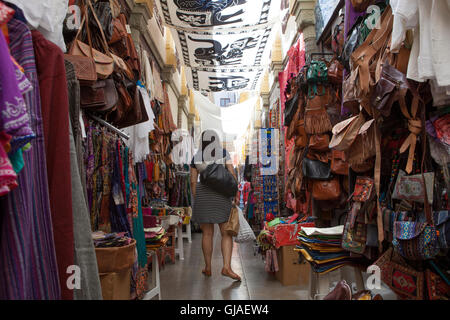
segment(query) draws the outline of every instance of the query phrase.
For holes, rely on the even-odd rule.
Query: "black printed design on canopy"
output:
[[[209,92],[245,90],[256,90],[260,79],[265,67],[269,64],[270,44],[272,27],[280,12],[281,0],[156,0],[156,5],[165,26],[170,28],[177,48],[182,55],[188,87],[198,91]]]
[[[164,22],[168,25],[173,27],[190,29],[194,28],[209,29],[216,27],[229,28],[262,25],[269,21],[271,10],[271,2],[278,2],[280,1],[262,0],[158,0],[157,4],[163,15]],[[249,9],[253,13],[258,11],[258,15],[253,15],[251,20],[247,20]],[[272,9],[273,10],[279,10],[278,6]]]
[[[244,11],[241,9],[237,10],[233,13],[229,14],[222,14],[222,10],[229,7],[244,4],[248,1],[244,0],[215,0],[211,1],[205,0],[201,1],[179,0],[174,0],[174,3],[178,6],[177,17],[182,21],[187,23],[193,27],[204,26],[218,26],[242,22],[242,15]]]
[[[188,37],[191,41],[198,42],[202,42],[210,45],[211,46],[197,48],[194,52],[195,60],[197,64],[206,66],[223,65],[237,65],[241,63],[241,59],[245,50],[256,47],[258,38],[248,37],[234,41],[231,45],[227,44],[224,48],[219,41],[204,39],[194,39],[188,35]]]
[[[189,69],[189,67],[186,71],[186,75],[188,80],[188,85],[195,90],[199,91],[214,92],[244,90],[256,90],[260,78],[264,69],[260,68],[245,69],[221,68],[216,69],[202,68]]]
[[[182,52],[184,65],[190,67],[215,67],[232,66],[251,67],[260,66],[262,61],[268,61],[270,52],[266,47],[271,31],[268,27],[267,29],[256,29],[247,31],[219,32],[215,33],[209,32],[199,32],[193,31],[189,32],[180,30],[177,31],[177,36],[174,37],[179,52]]]

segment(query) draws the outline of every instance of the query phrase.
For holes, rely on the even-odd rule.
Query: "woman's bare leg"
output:
[[[241,280],[239,276],[231,270],[231,261],[233,245],[233,241],[232,236],[231,236],[225,231],[225,227],[226,223],[223,223],[219,225],[220,227],[222,238],[221,242],[221,246],[223,258],[223,265],[222,274],[226,276],[230,277],[236,280]]]
[[[203,271],[202,272],[206,275],[211,275],[211,265],[213,249],[214,224],[202,224],[200,225],[202,232],[202,247],[204,258],[205,263],[205,267]]]

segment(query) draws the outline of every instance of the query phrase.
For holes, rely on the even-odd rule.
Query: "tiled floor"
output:
[[[179,300],[304,300],[310,299],[309,288],[309,282],[298,286],[284,286],[265,270],[264,262],[259,254],[254,255],[254,248],[252,243],[240,244],[234,244],[232,263],[233,270],[241,276],[243,282],[236,282],[221,275],[222,261],[219,230],[216,226],[214,243],[212,277],[206,277],[201,273],[204,263],[201,248],[201,233],[193,233],[191,245],[184,239],[184,261],[177,259],[176,264],[171,264],[168,259],[160,274],[162,299]],[[383,285],[382,290],[374,290],[374,293],[379,293],[386,299],[395,299],[395,294]],[[330,286],[332,289],[340,278],[340,273],[337,271],[330,274]],[[368,275],[363,275],[366,280]]]
[[[308,293],[307,283],[304,288],[293,286],[284,286],[276,280],[274,276],[267,273],[264,268],[264,263],[260,255],[254,255],[253,244],[234,244],[232,263],[233,270],[241,276],[243,282],[236,282],[221,275],[222,261],[219,230],[216,225],[212,266],[212,277],[204,277],[201,272],[204,264],[201,248],[201,233],[193,233],[191,245],[184,239],[184,261],[177,260],[174,265],[168,261],[160,273],[162,299],[187,300],[197,300],[201,299],[212,300],[232,299],[251,300],[258,299],[262,300],[291,299],[307,299]]]

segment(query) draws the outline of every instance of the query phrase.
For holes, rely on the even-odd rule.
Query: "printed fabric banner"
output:
[[[264,28],[266,24],[274,20],[279,15],[281,0],[160,0],[156,2],[158,10],[162,17],[163,21],[167,26],[179,29],[196,29],[239,28],[256,26]]]
[[[190,67],[227,67],[231,66],[248,67],[260,66],[269,61],[271,38],[274,35],[269,27],[264,29],[233,30],[227,31],[196,31],[174,30],[173,34],[178,51],[182,53],[184,65]]]
[[[209,92],[232,91],[244,90],[249,91],[256,90],[259,88],[260,80],[264,70],[263,68],[217,68],[213,69],[205,68],[186,68],[186,76],[188,84],[188,87],[198,91]]]

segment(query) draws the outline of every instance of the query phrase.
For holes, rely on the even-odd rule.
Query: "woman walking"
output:
[[[211,264],[213,248],[214,224],[219,224],[221,235],[221,246],[223,261],[222,275],[223,275],[239,281],[242,279],[231,270],[231,260],[233,245],[233,239],[225,230],[225,226],[229,218],[232,205],[232,198],[225,196],[202,183],[197,181],[200,173],[209,163],[219,160],[223,160],[223,164],[234,177],[237,180],[233,167],[230,163],[230,158],[228,153],[222,146],[217,133],[212,130],[206,130],[202,133],[199,150],[192,160],[191,167],[191,185],[194,198],[193,215],[192,219],[200,225],[202,232],[202,247],[205,263],[205,267],[201,272],[207,276],[211,276]]]

